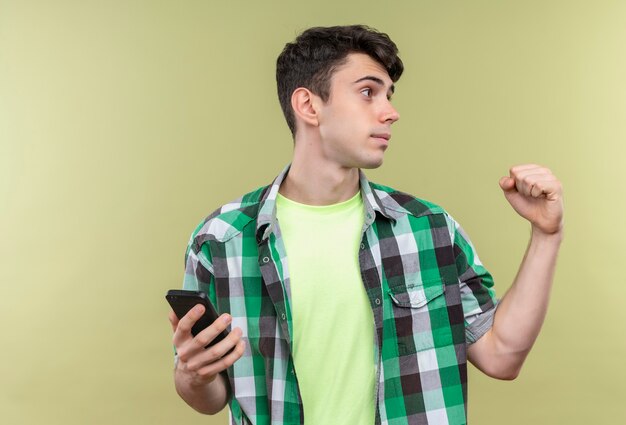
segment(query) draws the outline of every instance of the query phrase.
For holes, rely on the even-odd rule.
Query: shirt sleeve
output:
[[[192,237],[186,251],[185,260],[185,271],[183,283],[183,289],[188,290],[194,290],[203,292],[207,294],[211,302],[214,306],[216,300],[213,273],[213,266],[211,262],[211,258],[209,248],[207,244],[203,244],[198,248]]]
[[[208,248],[203,246],[196,253],[193,234],[188,245],[185,256],[185,270],[183,282],[183,289],[199,291],[203,292],[207,294],[211,302],[215,305],[215,289],[213,283],[213,267],[209,259],[210,255]],[[175,364],[177,361],[177,353],[174,346]]]
[[[466,339],[468,345],[472,344],[482,337],[492,326],[494,316],[498,301],[493,287],[494,283],[491,275],[482,264],[475,249],[468,236],[457,222],[452,220],[454,225],[453,234],[453,246],[464,315]]]

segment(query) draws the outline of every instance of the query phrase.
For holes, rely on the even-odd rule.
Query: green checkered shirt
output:
[[[375,332],[376,386],[375,392],[376,424],[465,424],[467,395],[467,346],[482,336],[491,326],[496,304],[492,278],[480,262],[470,241],[456,222],[440,207],[387,187],[371,183],[361,172],[360,181],[365,217],[359,254],[362,281],[373,312]],[[280,185],[289,170],[288,166],[272,183],[219,208],[198,226],[192,235],[187,251],[184,288],[206,291],[219,313],[227,312],[233,317],[232,326],[241,328],[246,345],[245,353],[227,372],[231,388],[230,415],[232,424],[303,424],[305,418],[291,351],[293,331],[288,263],[276,213],[276,198]]]

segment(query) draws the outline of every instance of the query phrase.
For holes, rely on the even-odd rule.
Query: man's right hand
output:
[[[173,332],[173,341],[178,357],[178,361],[175,374],[187,381],[181,384],[193,387],[205,387],[214,380],[218,374],[228,368],[244,354],[245,342],[241,339],[242,333],[241,328],[234,328],[225,339],[207,348],[204,348],[231,323],[231,315],[223,314],[209,326],[195,336],[190,333],[192,327],[204,312],[204,307],[198,304],[179,320],[173,311],[170,311],[169,318]],[[177,378],[177,388],[179,383]]]

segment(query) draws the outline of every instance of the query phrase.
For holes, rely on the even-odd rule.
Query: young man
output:
[[[196,410],[213,415],[229,403],[232,424],[462,424],[466,423],[467,359],[489,376],[501,379],[515,379],[538,334],[545,315],[562,231],[561,183],[545,168],[535,165],[514,166],[499,184],[512,207],[531,224],[532,237],[513,286],[497,303],[491,279],[459,225],[441,207],[369,181],[360,170],[380,167],[391,137],[391,125],[400,118],[390,99],[403,70],[395,45],[386,35],[362,26],[311,28],[285,47],[277,62],[278,97],[295,140],[293,162],[270,184],[218,209],[194,230],[186,255],[185,288],[205,291],[222,316],[211,326],[193,338],[189,330],[203,312],[199,305],[179,321],[170,313],[177,356],[174,382],[181,397]],[[203,347],[225,328],[230,328],[230,336],[210,349]]]

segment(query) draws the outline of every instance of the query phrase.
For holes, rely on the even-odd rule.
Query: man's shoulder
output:
[[[370,182],[370,186],[376,198],[378,198],[383,207],[387,209],[417,217],[439,214],[445,215],[447,217],[448,215],[444,208],[437,204],[391,187],[376,183]]]
[[[198,246],[209,240],[214,240],[222,242],[226,241],[243,231],[245,227],[256,223],[262,201],[266,196],[267,191],[273,186],[265,185],[249,192],[228,203],[222,205],[201,221],[192,234],[192,243]],[[370,181],[369,184],[376,201],[388,211],[390,210],[398,214],[405,214],[415,217],[420,217],[439,214],[450,218],[444,208],[432,202],[382,184],[375,183]]]
[[[192,237],[196,244],[200,244],[208,240],[226,241],[244,230],[244,228],[254,222],[258,215],[261,202],[270,185],[266,185],[249,192],[232,201],[222,205],[206,217],[202,221],[193,232]]]

